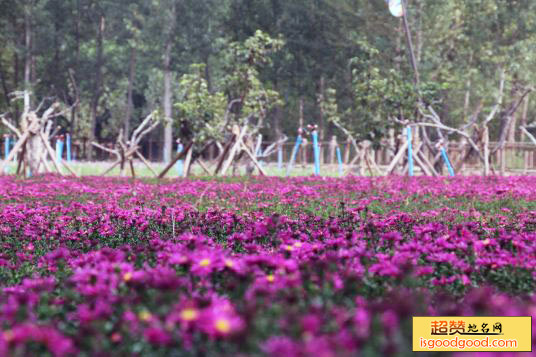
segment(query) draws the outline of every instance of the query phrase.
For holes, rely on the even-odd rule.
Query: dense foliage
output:
[[[411,355],[411,315],[455,316],[460,315],[534,315],[536,307],[534,292],[536,285],[536,193],[533,177],[383,178],[303,178],[289,179],[271,178],[243,181],[178,181],[158,184],[122,179],[68,179],[46,176],[24,181],[5,176],[0,179],[0,328],[0,355],[24,355],[106,355],[240,356],[245,355],[299,356]]]
[[[360,139],[378,140],[393,123],[389,117],[412,119],[416,114],[415,99],[418,90],[427,101],[433,101],[437,111],[447,124],[456,126],[467,121],[475,114],[481,119],[488,115],[495,103],[500,73],[506,72],[505,97],[500,109],[505,115],[526,86],[534,86],[536,2],[529,0],[482,0],[408,1],[410,26],[421,80],[419,88],[413,87],[413,73],[407,61],[407,51],[402,22],[389,14],[385,0],[180,0],[127,1],[89,0],[1,0],[0,5],[0,46],[0,112],[10,111],[15,121],[20,111],[18,104],[9,102],[9,93],[27,88],[36,92],[35,98],[54,96],[69,104],[79,101],[70,115],[60,120],[60,124],[76,138],[113,139],[121,126],[131,131],[144,115],[162,105],[166,116],[174,119],[173,137],[189,138],[184,125],[184,116],[216,116],[221,119],[221,93],[227,103],[236,97],[244,80],[259,90],[269,94],[277,92],[283,100],[266,113],[263,137],[272,140],[282,132],[293,136],[298,125],[300,99],[304,100],[304,122],[319,124],[321,140],[332,134],[340,135],[323,112],[325,104],[316,100],[320,96],[333,98],[331,118],[337,118]],[[247,69],[229,53],[255,36],[258,30],[274,39],[282,39],[285,44],[277,53],[269,56],[273,65]],[[184,75],[190,75],[191,64],[204,65],[193,72],[202,77],[208,95],[207,112],[201,113],[195,108],[185,114],[182,110],[191,108],[191,102],[173,109],[171,103],[180,102],[188,89],[180,79]],[[506,119],[491,123],[491,140],[495,140]],[[534,114],[534,105],[528,104],[524,119]],[[246,77],[236,77],[245,70],[250,71]],[[172,136],[170,131],[164,139],[170,141]]]

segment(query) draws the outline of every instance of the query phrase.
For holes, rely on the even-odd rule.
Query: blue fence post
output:
[[[61,162],[61,161],[63,157],[63,153],[65,144],[63,137],[61,137],[59,141],[59,149],[58,153],[59,159],[57,160]]]
[[[72,161],[71,152],[71,138],[70,134],[67,134],[66,137],[66,150],[67,160],[68,162]]]
[[[286,176],[288,176],[294,165],[296,158],[298,152],[303,139],[302,140],[301,130],[299,130],[299,133],[296,139],[296,140],[291,156],[291,158],[287,167],[287,169]]]
[[[450,177],[455,175],[454,171],[447,154],[444,148],[442,146],[441,150],[441,154],[446,165],[448,169]]]
[[[408,153],[408,160],[409,172],[409,176],[414,176],[414,169],[412,151],[412,135],[411,128],[409,125],[407,128]]]
[[[177,174],[178,172],[179,177],[183,176],[184,170],[184,162],[181,158],[181,160],[178,160],[176,165],[177,169]],[[179,142],[177,146],[177,154],[181,153],[182,152],[184,148],[183,144]]]
[[[339,146],[336,147],[337,161],[338,159],[339,176],[342,176],[343,174],[343,163],[342,158],[341,151]]]
[[[10,152],[10,136],[5,136],[4,147],[4,160],[7,160],[8,157]],[[7,173],[10,171],[6,163],[5,169],[5,173]]]
[[[320,175],[320,166],[319,162],[320,160],[319,156],[318,137],[318,133],[316,129],[312,132],[313,141],[314,157],[315,162],[314,165],[314,174],[316,175]]]
[[[63,145],[63,141],[60,136],[56,140],[56,149],[55,147],[56,153],[56,160],[59,162],[61,162],[62,158]]]

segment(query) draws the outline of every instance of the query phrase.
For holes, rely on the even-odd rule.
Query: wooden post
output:
[[[352,142],[351,144],[351,139],[349,136],[346,141],[344,157],[344,163],[346,166],[349,162],[350,153]]]
[[[120,175],[121,177],[125,176],[125,154],[123,150],[121,148],[120,151],[121,158],[120,169]]]
[[[524,174],[528,174],[527,173],[529,166],[529,152],[530,151],[526,150],[524,152]]]
[[[183,173],[183,177],[186,178],[189,174],[191,166],[191,160],[192,156],[193,146],[191,146],[188,151],[185,161]]]
[[[141,153],[137,150],[135,152],[136,155],[155,176],[159,176],[158,175],[154,170],[150,164]]]
[[[396,154],[396,143],[395,132],[394,128],[390,128],[389,131],[388,146],[388,150],[387,161],[391,162],[394,158]]]
[[[308,140],[304,137],[301,145],[302,151],[301,150],[302,157],[301,162],[302,160],[302,167],[304,167],[305,168],[307,164],[307,148]]]
[[[501,166],[500,167],[500,173],[503,177],[505,175],[506,169],[506,148],[504,147],[500,149],[500,162]]]
[[[216,168],[213,175],[216,176],[220,170],[222,166],[226,156],[230,149],[236,137],[236,136],[234,133],[233,135],[226,145],[225,148],[221,151],[219,160],[217,164]]]
[[[236,153],[240,146],[244,136],[245,136],[247,129],[247,124],[243,126],[241,131],[237,125],[234,129],[233,134],[237,136],[236,142],[234,144],[231,148],[229,154],[229,156],[225,162],[222,167],[221,173],[222,177],[226,172],[233,161],[234,161]]]
[[[490,168],[489,145],[489,131],[487,125],[484,125],[483,132],[483,142],[484,162],[484,170],[483,172],[484,176],[489,176],[490,172]]]
[[[184,157],[190,149],[193,143],[194,142],[190,142],[182,152],[176,155],[174,159],[170,161],[164,169],[158,176],[159,179],[163,178],[169,170],[173,167],[176,162]]]
[[[392,174],[400,160],[405,156],[403,155],[407,152],[408,142],[404,140],[403,144],[391,162],[386,171],[386,174]]]
[[[336,136],[332,136],[332,138],[330,142],[329,159],[329,164],[332,165],[335,163],[335,153],[337,145],[337,140]]]
[[[129,162],[130,167],[132,176],[133,179],[137,178],[136,177],[133,161],[134,160],[130,159]]]

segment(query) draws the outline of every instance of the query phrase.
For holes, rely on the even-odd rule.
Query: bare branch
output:
[[[229,116],[234,105],[235,105],[242,102],[242,99],[235,99],[231,101],[230,101],[227,107],[226,111],[224,115],[224,121],[222,122],[226,123],[224,125],[225,128],[229,123],[229,119],[230,120]]]
[[[519,127],[528,138],[536,145],[536,138],[523,126],[521,126]]]
[[[262,154],[261,157],[268,157],[274,151],[275,147],[284,143],[288,140],[288,137],[285,135],[281,138],[266,148]]]
[[[352,144],[356,151],[356,153],[359,153],[360,151],[355,139],[351,133],[339,123],[335,120],[336,121],[332,121],[334,125],[338,128],[349,138],[350,138]]]
[[[91,142],[92,145],[102,150],[113,154],[119,156],[119,153],[115,150],[110,149],[95,142]]]
[[[480,150],[469,135],[461,130],[449,127],[442,124],[429,123],[423,122],[419,122],[421,123],[411,123],[407,125],[414,126],[424,126],[433,127],[448,131],[455,132],[465,137],[471,145],[476,152],[478,153],[481,160],[484,160],[484,156],[482,154]]]
[[[138,145],[142,138],[157,127],[159,125],[159,121],[154,121],[151,125],[151,126],[146,129],[138,135],[136,139],[132,145]]]
[[[75,97],[75,101],[72,106],[76,106],[79,102],[79,92],[78,87],[74,78],[74,72],[72,68],[71,67],[68,71],[69,75],[69,78],[74,90]]]
[[[492,155],[500,149],[503,148],[506,142],[508,129],[512,120],[513,116],[518,109],[525,98],[529,93],[533,91],[533,88],[528,88],[518,99],[517,101],[513,103],[504,115],[505,118],[500,135],[499,142],[491,152]]]
[[[132,139],[132,141],[136,141],[137,137],[137,136],[153,118],[155,112],[151,112],[142,122],[138,127],[133,133],[131,137]],[[128,133],[125,134],[128,135]]]
[[[137,150],[135,152],[136,155],[154,175],[154,176],[158,176],[158,172],[157,174],[155,170],[154,170],[150,164],[141,153]]]
[[[2,123],[5,125],[12,131],[16,134],[19,139],[22,135],[19,130],[6,120],[4,116],[2,116]]]
[[[481,100],[475,111],[471,117],[468,123],[461,127],[461,130],[465,130],[475,124],[478,119],[478,117],[483,107],[483,103]]]

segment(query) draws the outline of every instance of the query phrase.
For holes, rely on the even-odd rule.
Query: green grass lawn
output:
[[[79,176],[100,176],[111,164],[111,162],[84,162],[74,161],[69,164]],[[286,176],[287,167],[285,163],[280,170],[274,162],[269,164],[264,164],[263,168],[268,176]],[[295,165],[289,176],[309,176],[313,174],[314,168],[312,164],[304,165]],[[138,161],[134,165],[134,169],[137,177],[154,177],[153,173],[142,163]],[[322,176],[334,177],[339,176],[337,165],[325,165],[320,167]],[[208,176],[206,172],[196,163],[192,168],[191,173],[192,176]],[[150,164],[158,174],[164,169],[166,165],[160,162]],[[166,176],[168,178],[178,177],[178,171],[176,166],[169,170]],[[119,176],[120,172],[119,165],[105,175],[107,176]],[[16,170],[16,163],[8,166],[7,174],[13,174]],[[237,171],[238,175],[245,175],[245,165],[240,165]],[[204,163],[212,173],[215,168],[215,164]],[[125,175],[130,176],[131,174],[130,168],[127,164],[125,171]],[[69,172],[65,167],[61,167],[63,174],[69,174]],[[232,166],[227,171],[228,176],[232,174]],[[259,175],[258,170],[254,170],[254,175]]]
[[[69,164],[79,176],[100,176],[111,164],[111,162],[98,162],[74,161]],[[507,170],[522,170],[524,167],[524,157],[512,152],[507,152],[506,155]],[[286,176],[287,166],[285,162],[282,168],[278,168],[276,163],[270,163],[262,165],[268,176],[278,176],[282,177]],[[314,170],[314,164],[309,164],[305,165],[297,164],[293,168],[289,176],[309,176],[313,174]],[[134,165],[136,177],[154,177],[153,173],[140,161],[136,161]],[[321,166],[321,176],[334,177],[339,176],[339,172],[338,165],[332,165],[326,164]],[[198,177],[203,177],[210,176],[203,170],[199,164],[195,163],[191,171],[191,176]],[[162,162],[154,162],[150,164],[158,174],[163,170],[166,165]],[[178,177],[178,171],[176,166],[169,170],[166,176],[168,178]],[[116,166],[113,170],[106,174],[106,176],[120,176],[120,168]],[[240,165],[235,173],[238,175],[246,175],[245,165]],[[16,171],[16,163],[10,163],[7,173],[12,174]],[[501,169],[492,157],[491,165],[497,173]],[[212,173],[215,168],[215,162],[204,162]],[[130,168],[127,164],[125,171],[126,177],[131,175]],[[62,166],[62,173],[69,174],[69,170]],[[228,170],[227,175],[232,175],[233,171],[231,166]],[[359,175],[357,166],[353,173]],[[259,175],[258,170],[256,168],[253,175]],[[419,175],[419,170],[416,166],[416,174]],[[368,170],[365,170],[365,175],[369,176]],[[52,162],[48,163],[53,168]],[[477,170],[477,175],[481,172]],[[345,173],[347,168],[344,167]]]

